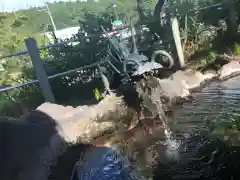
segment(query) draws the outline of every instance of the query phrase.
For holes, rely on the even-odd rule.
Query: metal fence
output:
[[[55,99],[49,80],[57,77],[64,76],[79,71],[91,68],[96,67],[104,61],[102,61],[98,62],[87,65],[67,71],[59,73],[49,76],[48,77],[45,68],[44,70],[44,66],[43,62],[40,57],[40,50],[44,50],[49,48],[58,47],[61,45],[66,44],[67,44],[74,41],[73,40],[62,42],[55,44],[51,44],[47,46],[44,46],[38,47],[36,40],[33,38],[29,38],[25,39],[25,45],[27,49],[28,50],[24,51],[18,52],[3,56],[0,57],[0,60],[6,58],[23,55],[28,54],[29,54],[33,65],[34,71],[35,69],[37,79],[32,81],[17,85],[14,85],[9,87],[5,87],[0,89],[0,93],[3,92],[17,88],[23,88],[21,87],[32,85],[36,83],[39,83],[41,91],[43,95],[46,102],[56,103]]]

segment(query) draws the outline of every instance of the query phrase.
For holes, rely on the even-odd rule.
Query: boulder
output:
[[[182,98],[186,97],[190,95],[190,93],[187,87],[188,87],[185,80],[180,81],[176,81],[169,79],[159,79],[159,81],[160,85],[166,94],[172,99],[178,97]]]
[[[105,98],[100,102],[96,105],[90,106],[79,106],[75,108],[68,106],[65,107],[57,104],[44,103],[36,109],[46,114],[56,120],[68,138],[67,137],[66,141],[71,142],[76,142],[79,138],[83,140],[91,139],[97,136],[106,131],[111,131],[115,129],[119,119],[127,114],[127,108],[121,96],[117,97],[113,93]]]
[[[176,82],[180,82],[185,81],[187,85],[187,88],[190,90],[197,88],[201,86],[201,82],[202,84],[205,80],[204,76],[201,72],[192,70],[187,69],[189,70],[182,71],[180,70],[176,72],[172,75],[171,74],[170,79]]]
[[[206,80],[211,80],[218,77],[218,75],[216,71],[214,70],[207,70],[203,72],[204,78]]]
[[[1,146],[1,167],[1,176],[3,173],[3,179],[34,180],[47,180],[50,173],[50,166],[55,164],[58,156],[59,156],[67,149],[68,145],[73,143],[80,139],[83,142],[88,142],[101,135],[106,132],[113,132],[119,125],[123,117],[128,115],[127,107],[121,97],[118,97],[113,94],[108,96],[98,104],[93,106],[81,106],[74,108],[70,106],[63,106],[49,103],[45,103],[39,106],[36,111],[33,111],[23,116],[17,121],[15,120],[1,121]]]
[[[226,64],[218,71],[219,77],[220,80],[224,80],[232,76],[234,76],[240,74],[240,62],[238,61],[234,61],[236,60],[232,61],[231,61],[227,64]]]

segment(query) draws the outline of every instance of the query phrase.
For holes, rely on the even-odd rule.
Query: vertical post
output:
[[[168,2],[168,16],[170,16],[171,17],[167,19],[170,21],[170,24],[174,41],[178,57],[177,66],[180,66],[177,68],[181,68],[185,66],[184,57],[183,49],[182,47],[180,33],[179,28],[179,24],[176,16],[174,12],[173,11],[171,4],[171,0],[166,1]]]
[[[53,27],[54,32],[55,34],[57,30],[56,27],[55,22],[54,21],[50,10],[48,5],[46,1],[45,0],[46,9],[47,7],[47,12],[49,16]]]
[[[46,72],[44,68],[43,63],[41,59],[36,40],[33,38],[27,38],[29,39],[25,39],[25,44],[28,51],[30,55],[32,62],[34,68],[36,73],[37,78],[39,81],[41,91],[44,97],[46,102],[55,103],[55,99],[49,82],[48,79]]]
[[[176,17],[172,17],[170,18],[171,24],[172,32],[174,40],[175,45],[176,47],[178,58],[178,64],[179,68],[180,68],[184,67],[185,64],[184,59],[184,55],[182,46],[181,41],[179,27],[178,21]]]

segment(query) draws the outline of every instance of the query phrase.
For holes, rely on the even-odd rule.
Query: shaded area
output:
[[[62,136],[60,127],[58,126],[57,122],[45,114],[39,111],[32,111],[32,112],[17,120],[1,119],[0,124],[1,132],[0,167],[1,167],[0,174],[1,179],[6,180],[24,180],[28,179],[41,180],[52,179],[57,180],[66,179],[70,179],[73,172],[74,167],[79,160],[83,163],[76,173],[80,172],[81,175],[77,174],[75,176],[82,176],[82,178],[98,178],[120,178],[125,179],[131,174],[131,170],[127,168],[124,168],[124,161],[122,156],[111,148],[78,143],[74,144],[68,144]],[[114,168],[110,170],[106,170],[108,166]]]
[[[88,151],[88,149],[94,147],[91,145],[86,145],[78,143],[79,144],[75,144],[71,145],[70,146],[63,155],[59,157],[57,161],[58,161],[57,165],[51,167],[51,174],[48,179],[51,180],[63,180],[70,179],[70,178],[72,175],[74,167],[79,159],[81,158],[86,151]]]
[[[14,120],[4,119],[0,119],[0,137],[1,147],[0,160],[1,158],[0,169],[1,173],[0,174],[1,179],[8,180],[18,179],[20,180],[28,177],[32,173],[30,170],[34,170],[34,168],[38,168],[40,161],[40,154],[43,149],[49,146],[51,137],[57,133],[57,124],[53,119],[46,115],[38,111],[34,111],[20,119]],[[39,171],[43,170],[39,166]],[[59,139],[60,142],[65,140]],[[29,175],[25,174],[29,172]]]

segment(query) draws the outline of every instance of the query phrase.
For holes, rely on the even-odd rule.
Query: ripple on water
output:
[[[179,108],[174,111],[173,117],[170,118],[170,125],[177,140],[181,140],[181,145],[177,153],[177,159],[175,154],[169,154],[174,155],[175,159],[167,154],[169,162],[160,162],[156,175],[157,179],[162,179],[166,180],[170,179],[185,180],[214,180],[212,179],[221,180],[240,180],[240,173],[237,172],[240,170],[240,154],[234,155],[240,151],[235,151],[232,147],[217,136],[213,135],[212,131],[216,128],[223,122],[229,125],[229,122],[234,121],[240,114],[240,76],[222,82],[215,82],[206,86],[199,92],[193,94],[193,102],[186,102]],[[222,131],[221,135],[225,136],[226,131]]]

